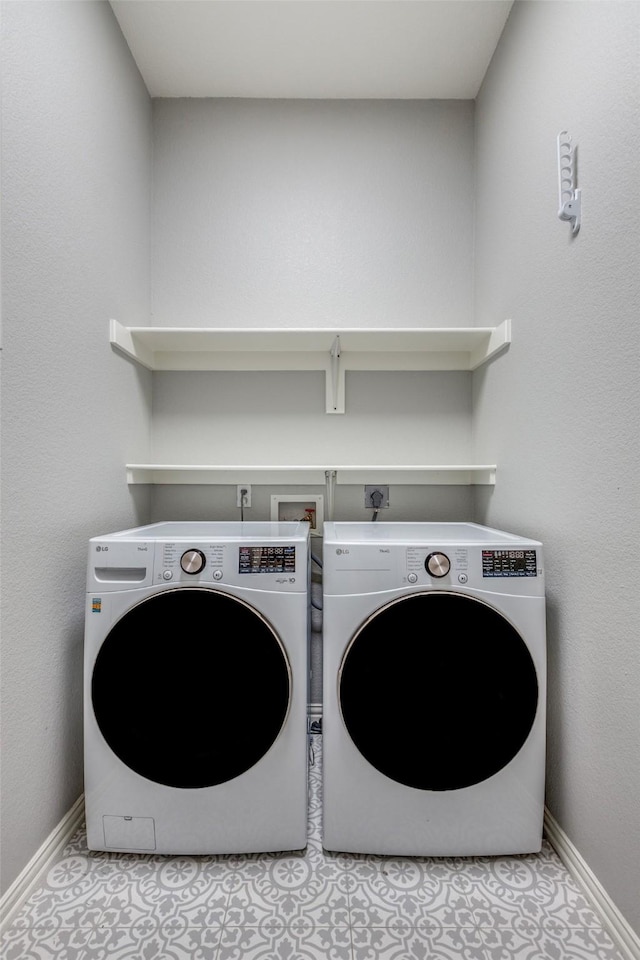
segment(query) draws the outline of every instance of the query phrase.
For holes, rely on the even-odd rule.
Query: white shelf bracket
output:
[[[125,355],[148,369],[154,369],[154,362],[153,351],[144,348],[134,337],[129,329],[114,319],[110,319],[109,324],[111,345]]]
[[[327,394],[326,413],[343,414],[345,411],[345,373],[343,366],[340,362],[341,354],[340,336],[336,336],[330,349],[330,383],[327,384]]]
[[[561,220],[571,222],[572,236],[576,235],[579,231],[581,223],[581,191],[577,187],[577,149],[572,143],[572,139],[567,131],[562,131],[557,138],[558,176],[559,202],[558,216]]]

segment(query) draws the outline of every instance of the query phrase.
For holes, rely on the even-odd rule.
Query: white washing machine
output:
[[[328,850],[401,855],[462,856],[535,852],[541,848],[545,771],[546,641],[542,547],[541,543],[470,523],[375,523],[326,523],[324,527],[323,844]]]
[[[307,796],[307,713],[309,614],[309,525],[305,523],[184,523],[155,524],[91,539],[89,550],[84,689],[85,801],[89,849],[184,854],[235,853],[300,849],[306,846]]]

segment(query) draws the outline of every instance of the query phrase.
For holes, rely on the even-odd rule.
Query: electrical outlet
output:
[[[364,501],[365,508],[376,509],[389,508],[389,485],[366,485],[364,489],[365,498]]]
[[[241,484],[237,486],[237,507],[251,507],[251,484]]]

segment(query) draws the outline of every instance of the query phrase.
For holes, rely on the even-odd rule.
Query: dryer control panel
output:
[[[482,577],[534,577],[538,575],[537,560],[537,553],[535,549],[517,550],[482,550]]]
[[[544,581],[542,543],[471,523],[373,523],[361,524],[325,522],[323,578],[327,595],[341,596],[402,590],[474,591],[518,596],[544,596]]]
[[[412,584],[436,581],[466,584],[469,579],[469,549],[465,547],[448,546],[442,547],[406,547],[407,581]]]
[[[477,545],[434,544],[418,545],[392,545],[354,544],[327,547],[325,542],[323,577],[327,594],[342,595],[375,592],[404,588],[447,590],[452,589],[473,589],[510,594],[538,596],[544,593],[541,548],[535,547],[519,550],[507,550]]]
[[[511,592],[511,584],[517,581],[517,593],[529,592],[527,586],[523,590],[522,580],[542,578],[540,551],[534,548],[524,549],[503,549],[485,548],[474,545],[464,546],[446,545],[442,547],[406,547],[406,582],[410,584],[456,585],[482,587],[488,585],[489,581],[500,580],[501,592]],[[537,583],[530,592],[539,593]]]

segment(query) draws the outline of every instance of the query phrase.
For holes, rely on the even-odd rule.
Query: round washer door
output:
[[[535,666],[525,642],[513,626],[490,605],[467,596],[443,592],[432,592],[399,599],[378,609],[355,633],[344,655],[339,674],[339,700],[344,723],[357,749],[377,770],[401,784],[425,790],[445,791],[467,787],[485,780],[504,768],[520,750],[531,731],[538,706],[538,687]]]
[[[265,755],[279,735],[288,714],[291,691],[290,669],[282,644],[270,624],[247,603],[211,589],[185,588],[156,594],[131,608],[113,627],[102,644],[93,669],[91,691],[93,710],[99,729],[113,752],[132,770],[154,782],[180,788],[201,788],[224,783],[246,772]]]

